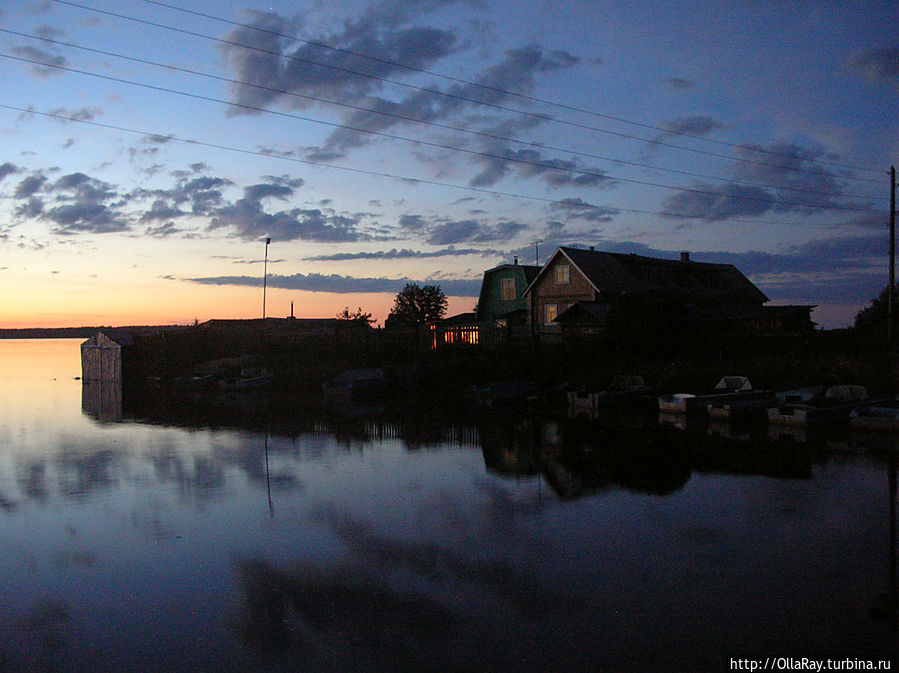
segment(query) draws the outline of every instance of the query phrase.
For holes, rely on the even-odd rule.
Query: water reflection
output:
[[[88,416],[100,422],[116,422],[122,419],[122,382],[121,378],[82,382],[82,410]]]
[[[888,658],[896,645],[895,446],[892,436],[851,434],[771,439],[764,430],[712,423],[671,427],[653,416],[577,419],[521,415],[510,409],[470,416],[424,413],[345,418],[320,412],[301,400],[235,397],[175,401],[163,395],[128,401],[115,424],[82,413],[82,386],[75,378],[45,376],[0,390],[0,528],[5,552],[1,557],[0,670],[416,671],[421,670],[727,670],[731,658],[799,653],[817,657]]]

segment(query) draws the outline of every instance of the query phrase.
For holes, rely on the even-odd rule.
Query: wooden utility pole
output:
[[[895,214],[896,174],[895,167],[891,165],[890,174],[890,243],[889,272],[888,305],[888,342],[893,343],[895,332],[895,317],[894,302],[895,280]]]

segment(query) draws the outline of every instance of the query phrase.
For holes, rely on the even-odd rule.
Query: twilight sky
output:
[[[382,321],[405,281],[439,284],[451,298],[450,314],[474,308],[483,271],[518,255],[523,263],[544,262],[559,244],[672,258],[690,250],[693,260],[734,263],[776,303],[816,304],[813,319],[826,328],[843,326],[888,283],[889,166],[899,162],[899,4],[894,1],[762,0],[681,3],[592,0],[505,2],[490,0],[2,0],[0,12],[0,327],[172,323],[261,316],[265,237],[270,237],[266,310],[274,316],[326,317],[360,306]]]

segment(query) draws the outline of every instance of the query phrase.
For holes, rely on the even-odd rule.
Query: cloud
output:
[[[694,88],[696,85],[695,81],[682,78],[673,77],[662,80],[662,83],[668,88],[679,91]]]
[[[507,147],[493,143],[485,155],[476,158],[477,163],[483,166],[483,170],[470,181],[470,185],[476,187],[488,187],[493,185],[515,169],[521,178],[541,177],[549,187],[612,187],[618,182],[607,176],[603,169],[581,169],[577,161],[553,158],[544,158],[538,151],[530,149],[514,150]]]
[[[410,215],[406,214],[400,216],[399,223],[402,228],[408,230],[419,230],[423,228],[425,224],[425,221],[423,217],[419,215]]]
[[[432,245],[449,245],[462,242],[484,242],[507,241],[526,229],[527,225],[512,221],[504,221],[494,224],[489,224],[475,220],[459,220],[438,223],[430,226],[426,242]]]
[[[380,251],[349,253],[339,253],[306,257],[304,261],[339,261],[372,260],[424,259],[454,256],[463,256],[476,255],[483,256],[501,254],[501,251],[470,248],[457,248],[450,246],[439,250],[425,252],[408,249]]]
[[[746,216],[756,216],[769,212],[792,212],[811,213],[821,209],[844,207],[848,205],[844,198],[839,174],[815,162],[832,157],[817,149],[805,148],[789,143],[777,143],[767,147],[756,145],[742,145],[734,150],[737,158],[742,160],[734,172],[734,181],[722,185],[696,181],[690,188],[664,197],[661,207],[668,217],[696,217],[711,222]]]
[[[681,117],[677,119],[668,121],[663,121],[660,125],[664,128],[671,134],[706,135],[724,127],[723,124],[707,116],[693,115],[695,116]]]
[[[6,163],[0,164],[0,182],[8,176],[19,173],[22,169],[9,162],[4,162]]]
[[[653,139],[649,140],[647,146],[640,155],[644,160],[660,148],[658,144],[673,136],[682,135],[703,137],[725,127],[725,125],[708,116],[700,115],[695,115],[663,121],[659,124],[665,131],[656,135]]]
[[[79,233],[105,233],[129,230],[128,218],[121,210],[128,202],[128,198],[122,198],[114,186],[80,172],[63,175],[52,183],[43,172],[36,172],[20,181],[15,190],[14,197],[25,202],[17,206],[15,213],[18,218],[39,218],[52,223],[54,232],[63,235]]]
[[[56,108],[48,111],[48,114],[56,117],[57,121],[64,123],[90,121],[103,114],[99,108],[81,108],[73,110],[66,108]]]
[[[312,152],[318,160],[331,159],[342,156],[351,148],[363,145],[371,138],[371,134],[361,133],[352,129],[363,128],[369,131],[382,132],[396,125],[405,124],[412,120],[441,124],[470,110],[485,111],[483,105],[495,106],[515,97],[510,91],[526,93],[534,89],[537,75],[573,67],[580,62],[577,57],[563,51],[545,51],[536,45],[506,51],[499,63],[486,69],[471,83],[455,84],[442,91],[436,88],[415,91],[397,101],[371,95],[361,101],[365,109],[353,111],[345,116],[343,124],[352,128],[342,128],[333,132],[322,147]],[[530,116],[507,119],[501,127],[492,129],[491,135],[513,136],[516,128],[531,128],[543,120]]]
[[[453,51],[457,41],[456,36],[443,29],[403,25],[411,13],[418,14],[431,3],[408,3],[408,9],[398,10],[380,2],[357,20],[345,22],[339,32],[318,36],[314,42],[298,43],[286,36],[297,32],[296,23],[273,13],[253,13],[252,28],[237,27],[225,37],[231,43],[222,47],[225,62],[239,80],[256,86],[233,85],[232,100],[241,105],[266,107],[277,101],[292,107],[307,107],[309,103],[290,94],[295,93],[340,101],[357,100],[384,86],[380,78],[406,75],[411,71],[397,64],[402,63],[414,68],[426,68]],[[231,114],[253,113],[247,109],[233,108]],[[373,60],[364,60],[347,52],[365,54]],[[337,49],[329,49],[320,45],[331,45]]]
[[[334,274],[328,275],[311,273],[285,276],[271,275],[267,276],[267,286],[275,288],[344,294],[357,293],[395,293],[400,291],[406,283],[435,284],[434,281],[413,280],[408,278],[363,278]],[[448,296],[476,297],[480,291],[480,278],[470,280],[441,280],[438,284]],[[185,278],[190,282],[209,285],[229,285],[258,287],[262,285],[262,281],[259,277],[237,276],[220,276],[214,277]]]
[[[31,197],[38,192],[47,180],[47,177],[41,174],[33,174],[23,179],[16,188],[14,194],[15,198],[23,199]]]
[[[850,65],[857,73],[870,80],[881,80],[895,83],[899,83],[899,46],[892,46],[883,48],[867,49],[856,53],[850,61]]]
[[[159,225],[147,227],[144,233],[148,236],[156,238],[165,238],[182,233],[186,230],[177,227],[173,222],[169,221]]]
[[[549,207],[550,211],[563,212],[567,218],[574,219],[578,219],[590,222],[611,222],[614,216],[618,214],[618,210],[613,208],[594,205],[579,198],[567,198],[552,203]]]
[[[358,222],[351,218],[334,214],[327,214],[318,209],[294,209],[272,213],[265,212],[260,202],[244,198],[217,210],[211,220],[209,230],[225,228],[231,229],[239,237],[246,240],[255,240],[265,236],[280,241],[305,240],[323,242],[355,242],[365,238],[355,229]]]
[[[39,62],[29,64],[29,71],[35,76],[41,79],[46,79],[52,76],[64,74],[60,68],[67,66],[67,60],[62,56],[58,55],[30,46],[18,46],[11,49],[12,53],[16,56],[25,60]]]
[[[82,202],[69,205],[58,206],[44,211],[43,216],[56,224],[56,233],[63,234],[88,233],[105,233],[125,231],[129,229],[128,222],[107,206],[97,203]]]

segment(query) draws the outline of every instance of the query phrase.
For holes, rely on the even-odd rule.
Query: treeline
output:
[[[0,339],[28,339],[89,338],[99,330],[109,333],[123,334],[156,333],[178,328],[182,326],[163,325],[165,326],[126,326],[120,327],[94,326],[48,328],[16,328],[0,329]]]

